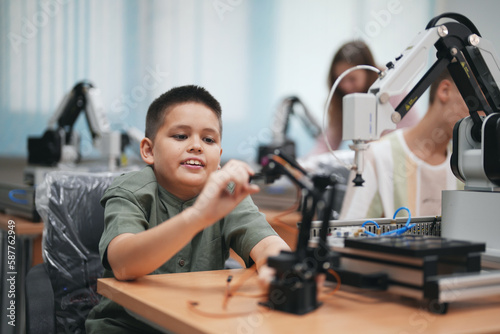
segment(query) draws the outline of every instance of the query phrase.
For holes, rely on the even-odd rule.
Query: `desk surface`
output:
[[[246,269],[214,271],[147,276],[134,281],[126,282],[118,281],[112,278],[100,279],[98,283],[98,292],[122,305],[132,312],[164,328],[180,333],[326,333],[334,332],[345,333],[365,332],[372,333],[393,333],[397,334],[410,333],[500,333],[500,323],[498,319],[500,312],[500,297],[452,303],[446,315],[437,315],[429,313],[419,306],[418,302],[382,292],[367,292],[347,287],[343,288],[335,294],[325,298],[322,306],[309,314],[298,316],[270,310],[257,304],[258,299],[254,297],[233,296],[230,300],[226,311],[222,307],[223,299],[228,275],[233,275],[233,284],[237,282]],[[255,294],[260,292],[255,274],[238,291]],[[215,313],[220,316],[203,315],[188,306],[188,301],[197,301],[199,311]]]

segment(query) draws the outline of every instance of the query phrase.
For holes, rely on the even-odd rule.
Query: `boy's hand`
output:
[[[206,221],[207,225],[212,224],[228,214],[246,197],[259,191],[259,186],[249,183],[249,177],[254,174],[253,170],[244,162],[235,160],[230,160],[223,168],[212,173],[209,177],[202,191],[193,206],[200,218]]]
[[[266,265],[262,265],[258,271],[258,280],[260,285],[263,289],[267,291],[275,275],[275,269],[271,268]],[[317,292],[317,297],[319,298],[325,282],[326,280],[326,275],[322,273],[316,276]]]

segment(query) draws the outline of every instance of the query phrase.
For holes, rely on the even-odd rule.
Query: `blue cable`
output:
[[[395,219],[398,212],[402,210],[406,210],[408,213],[408,218],[405,225],[401,228],[391,231],[386,232],[381,235],[383,236],[389,235],[393,234],[400,235],[404,233],[409,230],[415,226],[415,224],[410,224],[411,218],[411,214],[410,210],[406,207],[399,207],[395,212],[393,216],[393,219]]]
[[[408,218],[405,225],[402,227],[398,229],[386,232],[380,235],[381,236],[385,236],[394,234],[399,235],[401,235],[415,226],[415,224],[410,224],[411,218],[411,214],[410,210],[406,207],[399,207],[395,212],[393,216],[393,219],[395,219],[397,214],[402,210],[406,210],[408,213]],[[364,228],[366,224],[371,223],[372,223],[378,228],[376,229],[381,229],[378,223],[373,220],[367,220],[360,226]],[[364,233],[370,236],[380,236],[376,234],[365,230]]]
[[[360,226],[364,228],[367,223],[372,223],[378,228],[376,229],[380,229],[380,227],[378,223],[372,220],[367,220],[369,221],[366,221]],[[365,229],[364,233],[370,236],[378,236],[377,234],[370,232]]]
[[[408,226],[410,221],[411,221],[411,214],[410,210],[406,207],[401,207],[399,208],[395,211],[395,212],[393,216],[393,219],[395,219],[397,214],[402,210],[406,210],[408,213],[408,218],[406,224],[406,226]]]

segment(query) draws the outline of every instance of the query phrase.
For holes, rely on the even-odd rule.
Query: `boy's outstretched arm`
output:
[[[259,191],[258,186],[249,183],[249,176],[254,173],[246,163],[233,160],[225,165],[222,169],[214,172],[210,175],[202,191],[193,205],[180,213],[155,227],[136,234],[124,233],[114,238],[109,244],[107,250],[107,258],[116,278],[122,280],[131,280],[151,273],[167,261],[179,251],[198,233],[230,213],[245,197]]]
[[[259,276],[259,281],[263,286],[267,287],[271,281],[274,275],[275,271],[271,268],[267,266],[267,258],[270,256],[274,256],[279,254],[281,250],[290,251],[289,247],[279,236],[273,235],[267,237],[263,239],[253,247],[250,253],[250,257],[252,258],[256,265]]]

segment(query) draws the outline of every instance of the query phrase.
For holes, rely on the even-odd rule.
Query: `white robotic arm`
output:
[[[477,112],[482,110],[487,115],[500,113],[500,92],[496,83],[500,81],[500,62],[491,44],[482,38],[474,25],[465,17],[459,14],[445,13],[430,21],[425,31],[419,33],[410,45],[394,61],[387,64],[387,68],[369,89],[368,93],[356,93],[345,96],[343,102],[343,140],[353,140],[352,148],[355,152],[355,167],[357,174],[354,183],[358,186],[362,185],[363,158],[362,154],[369,141],[378,139],[384,130],[393,129],[430,85],[446,67],[449,71],[469,108],[470,116],[465,119],[465,123],[471,122],[467,129],[460,132],[456,131],[452,169],[457,177],[466,183],[466,187],[486,183],[486,190],[500,186],[500,164],[499,160],[500,154],[498,132],[498,116],[488,117],[484,122]],[[436,61],[395,109],[389,102],[390,97],[401,94],[407,90],[427,64],[429,52],[434,46],[436,50]],[[468,132],[467,138],[472,139],[472,144],[462,145],[464,132]],[[450,18],[456,21],[434,26],[442,18]],[[481,150],[480,155],[476,152],[470,155],[457,152],[473,150]],[[475,168],[469,172],[470,159],[480,161],[472,163]],[[486,178],[485,182],[478,182],[477,178]],[[491,125],[485,127],[486,122]]]
[[[92,138],[93,144],[102,154],[108,158],[110,170],[114,170],[120,157],[122,149],[122,137],[121,132],[111,131],[109,123],[104,112],[104,107],[100,99],[99,92],[91,83],[85,81],[76,84],[70,92],[66,94],[55,113],[49,121],[48,127],[43,136],[38,138],[32,137],[28,139],[28,161],[30,164],[51,166],[63,162],[77,162],[80,160],[79,137],[77,133],[73,131],[73,127],[80,113],[84,111]]]
[[[429,50],[439,38],[436,28],[419,34],[414,40],[395,61],[387,64],[387,69],[380,74],[378,79],[369,89],[369,93],[356,93],[345,96],[343,102],[343,140],[356,140],[371,141],[379,138],[384,130],[394,129],[404,115],[397,113],[389,102],[390,98],[404,93],[412,82],[428,63]],[[409,110],[416,101],[412,99],[406,106],[405,111]]]

